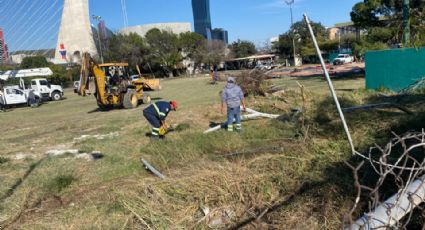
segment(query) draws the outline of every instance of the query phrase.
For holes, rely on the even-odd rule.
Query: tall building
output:
[[[210,13],[210,9],[209,0],[192,0],[192,7],[193,11],[195,32],[202,35],[207,39],[212,37],[211,35],[212,29]]]
[[[78,62],[84,52],[89,52],[92,56],[96,56],[98,52],[94,41],[92,29],[89,16],[89,11],[88,0],[65,0],[63,10],[61,22],[55,54],[55,62],[57,63]]]
[[[213,28],[212,35],[212,39],[215,40],[220,40],[227,44],[228,44],[228,31],[221,28],[215,28],[214,30]]]
[[[0,64],[2,64],[8,62],[8,49],[6,44],[4,40],[3,30],[0,27]]]

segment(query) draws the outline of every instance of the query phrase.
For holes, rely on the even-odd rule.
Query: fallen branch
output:
[[[355,110],[365,110],[379,108],[396,108],[408,114],[413,114],[413,112],[406,108],[406,107],[389,102],[385,102],[387,103],[372,104],[359,106],[350,107],[341,109],[345,112],[351,112]]]
[[[266,118],[275,119],[279,117],[281,115],[270,114],[259,112],[249,108],[246,108],[246,112],[250,114],[244,115],[242,115],[241,118],[242,121],[254,119],[261,118]],[[220,130],[222,125],[218,125],[216,126],[211,128],[203,132],[205,134]]]

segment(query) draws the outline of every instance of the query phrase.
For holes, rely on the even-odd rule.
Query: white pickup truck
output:
[[[32,89],[36,92],[40,93],[40,94],[44,99],[48,98],[50,100],[57,101],[62,99],[64,95],[64,93],[63,88],[59,85],[53,85],[48,82],[47,79],[43,78],[38,78],[36,79],[32,79],[31,82],[31,89]]]
[[[20,86],[5,86],[0,92],[0,102],[3,108],[3,106],[8,106],[6,107],[22,104],[27,104],[25,105],[31,106],[38,105],[41,101],[41,95],[37,92],[31,89],[29,89],[23,90],[18,87]]]
[[[339,54],[333,61],[333,63],[334,65],[343,64],[354,62],[354,57],[348,54]]]

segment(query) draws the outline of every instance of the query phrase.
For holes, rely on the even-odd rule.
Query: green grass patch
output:
[[[10,161],[10,159],[5,157],[0,157],[0,164],[4,164]]]
[[[58,175],[51,179],[51,181],[47,183],[46,190],[50,192],[50,193],[57,194],[69,187],[70,187],[73,182],[77,181],[77,177],[76,179],[72,174],[61,174],[63,175]]]

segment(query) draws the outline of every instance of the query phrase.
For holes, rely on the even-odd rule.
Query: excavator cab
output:
[[[118,95],[122,92],[127,90],[127,89],[131,84],[129,81],[128,67],[128,63],[107,63],[103,64],[100,64],[99,66],[105,74],[105,89],[108,94]]]
[[[95,96],[98,105],[101,109],[115,107],[122,107],[128,109],[137,107],[140,100],[144,103],[150,103],[151,99],[149,94],[145,91],[160,90],[161,88],[160,83],[158,79],[150,79],[142,78],[132,81],[129,74],[129,67],[128,63],[113,63],[97,64],[90,55],[89,53],[84,53],[83,55],[81,68],[80,79],[78,86],[77,93],[82,96],[91,95]]]
[[[91,57],[89,53],[84,53],[82,61],[82,65],[78,93],[79,95],[84,96],[91,92],[96,98],[98,106],[102,109],[114,107],[123,107],[128,109],[137,107],[139,99],[138,95],[136,92],[136,86],[130,81],[127,63],[113,63],[97,64]]]

